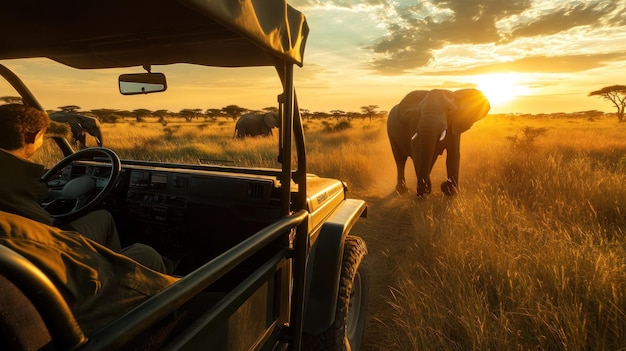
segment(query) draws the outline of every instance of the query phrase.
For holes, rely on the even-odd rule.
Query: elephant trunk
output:
[[[442,192],[446,195],[453,195],[457,193],[459,181],[460,153],[460,142],[461,134],[457,135],[450,133],[446,137],[446,148],[447,152],[446,165],[448,179],[442,185]]]
[[[425,196],[431,192],[431,188],[430,173],[438,155],[436,155],[436,144],[441,141],[447,128],[447,118],[446,111],[439,108],[437,104],[428,105],[423,103],[421,117],[417,126],[417,132],[411,139],[412,156],[417,177],[417,196],[421,197]]]
[[[427,195],[431,192],[430,170],[431,171],[434,161],[435,153],[435,147],[439,137],[439,134],[433,129],[423,129],[413,137],[411,141],[411,146],[415,170],[417,177],[417,197],[423,197]]]

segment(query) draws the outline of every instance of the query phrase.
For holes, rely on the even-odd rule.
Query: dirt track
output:
[[[408,241],[406,237],[411,234],[411,225],[408,215],[409,211],[406,205],[401,202],[407,198],[401,198],[394,193],[384,197],[369,197],[365,199],[368,203],[368,218],[359,221],[353,232],[365,239],[368,246],[368,255],[366,259],[370,281],[368,316],[364,344],[362,350],[367,351],[390,350],[381,346],[387,344],[383,341],[389,337],[391,326],[385,324],[391,311],[391,307],[388,302],[392,297],[390,286],[394,286],[396,257],[400,257],[408,251],[404,244]]]
[[[414,254],[415,236],[416,231],[411,220],[416,204],[415,190],[417,181],[411,159],[407,160],[405,174],[407,185],[411,191],[401,195],[395,192],[396,178],[396,167],[389,143],[385,133],[381,133],[379,139],[367,146],[375,151],[370,160],[375,167],[375,180],[364,189],[352,189],[348,182],[348,197],[366,200],[368,207],[367,218],[363,218],[358,221],[352,233],[365,239],[368,249],[366,260],[369,276],[369,301],[367,321],[362,351],[386,351],[399,349],[393,346],[397,325],[392,316],[393,309],[389,302],[394,300],[392,290],[396,283],[399,264],[406,264],[406,255]],[[445,161],[441,156],[434,167],[430,177],[436,185],[445,178]]]
[[[381,167],[375,184],[368,188],[366,193],[349,193],[349,196],[364,199],[368,205],[368,212],[367,217],[358,221],[353,233],[365,238],[368,248],[368,255],[366,259],[370,281],[368,316],[362,351],[374,351],[393,350],[390,337],[393,332],[394,325],[390,323],[389,315],[392,310],[391,306],[388,302],[392,299],[392,293],[390,287],[395,285],[397,265],[397,258],[405,256],[410,250],[408,246],[415,242],[412,236],[413,230],[410,217],[413,200],[412,193],[400,195],[394,191],[395,184],[396,170],[391,151],[380,153],[377,163]],[[415,188],[413,184],[417,181],[412,171],[412,164],[409,159],[406,172],[407,182],[411,188]]]

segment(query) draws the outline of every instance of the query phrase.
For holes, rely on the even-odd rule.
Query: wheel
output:
[[[360,351],[364,331],[368,300],[368,277],[366,268],[362,261],[367,251],[364,240],[355,236],[347,236],[344,243],[344,250],[343,254],[338,298],[334,322],[328,329],[318,334],[303,334],[302,349],[313,351]]]
[[[50,213],[51,217],[60,222],[68,221],[81,216],[89,212],[97,205],[111,192],[118,180],[121,170],[121,162],[117,154],[113,151],[106,148],[94,147],[81,150],[69,155],[60,161],[43,175],[40,180],[46,183],[61,170],[73,162],[79,160],[92,159],[96,157],[105,157],[109,160],[111,169],[106,185],[97,193],[96,182],[92,176],[86,175],[73,179],[66,183],[63,188],[62,196],[51,201],[42,206]]]

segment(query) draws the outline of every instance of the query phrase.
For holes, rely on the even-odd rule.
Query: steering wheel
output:
[[[89,175],[84,175],[70,180],[63,186],[62,195],[43,205],[43,208],[50,213],[51,217],[58,221],[62,222],[82,216],[92,210],[95,206],[100,204],[105,197],[112,191],[118,180],[121,170],[121,162],[119,156],[113,151],[107,148],[93,147],[78,151],[69,155],[60,161],[43,175],[40,180],[46,184],[61,170],[73,162],[98,157],[106,157],[110,162],[111,171],[108,178],[106,185],[94,196],[96,189],[96,177]]]

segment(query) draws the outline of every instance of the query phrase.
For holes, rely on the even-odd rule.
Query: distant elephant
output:
[[[268,136],[272,135],[272,129],[279,126],[279,119],[277,114],[273,112],[269,112],[262,114],[248,114],[242,115],[236,123],[234,138],[244,138],[248,136]]]
[[[447,195],[455,195],[458,189],[458,183],[460,156],[460,143],[461,133],[465,132],[477,121],[486,116],[490,109],[490,103],[483,93],[476,89],[465,89],[454,91],[436,89],[431,91],[420,90],[414,91],[405,96],[398,105],[394,106],[389,112],[387,124],[387,131],[397,168],[397,180],[396,189],[399,193],[407,191],[404,173],[407,157],[411,157],[413,161],[417,178],[417,197],[424,197],[431,192],[430,173],[438,157],[446,150],[446,158],[447,180],[441,184],[441,191]]]
[[[103,141],[99,119],[73,112],[58,112],[50,114],[50,119],[57,122],[69,123],[72,134],[72,141],[74,144],[78,144],[78,148],[82,149],[86,148],[86,133],[92,135],[96,140],[98,146],[102,148]]]

